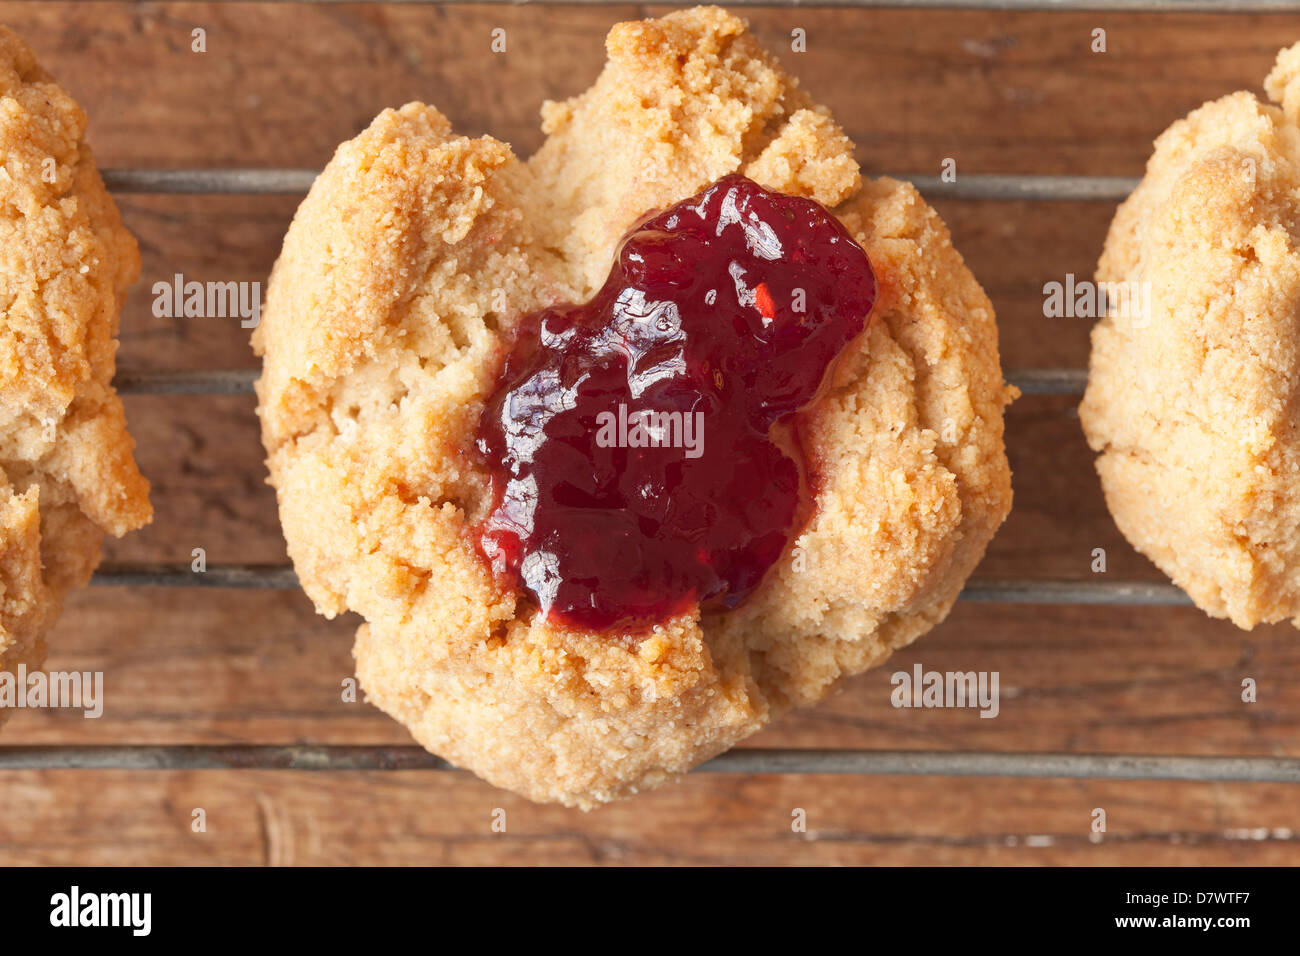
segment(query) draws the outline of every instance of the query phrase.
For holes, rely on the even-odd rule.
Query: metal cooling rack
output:
[[[739,748],[701,765],[695,771],[752,774],[838,774],[1120,779],[1300,783],[1300,758],[1063,753],[958,752]],[[0,769],[129,769],[152,770],[238,769],[324,770],[455,770],[450,763],[415,746],[208,745],[0,747]],[[1136,185],[1137,177],[964,174],[958,182],[945,183],[933,175],[891,174],[912,181],[927,198],[1006,201],[1122,201]],[[958,600],[1009,603],[1149,606],[1191,606],[1191,601],[1178,587],[1167,583],[975,578],[971,578]],[[892,8],[1033,11],[1300,13],[1299,0],[830,0],[809,5],[830,8]],[[111,191],[126,194],[303,194],[312,185],[317,171],[304,169],[108,169],[102,175]],[[299,585],[291,566],[213,565],[200,574],[185,564],[104,564],[91,581],[100,587],[187,587],[241,589],[296,589]],[[257,370],[120,371],[114,383],[123,394],[213,395],[251,394]],[[1080,395],[1088,377],[1083,369],[1028,369],[1006,375],[1026,395]],[[610,0],[524,0],[532,5],[611,6]],[[716,0],[732,7],[781,7],[801,5],[763,0]],[[369,2],[442,4],[453,0],[360,0]],[[476,3],[519,3],[515,0],[471,0]],[[358,0],[307,0],[319,3],[354,2]]]

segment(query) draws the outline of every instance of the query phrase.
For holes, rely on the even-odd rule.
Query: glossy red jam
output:
[[[493,476],[493,507],[476,531],[479,547],[498,575],[526,588],[552,622],[590,629],[643,629],[699,603],[711,607],[735,607],[752,591],[783,552],[800,519],[803,466],[792,415],[815,398],[836,356],[866,325],[876,297],[876,281],[867,256],[836,219],[814,202],[767,191],[735,174],[641,224],[624,239],[606,284],[586,305],[554,307],[526,317],[479,423],[476,445]]]

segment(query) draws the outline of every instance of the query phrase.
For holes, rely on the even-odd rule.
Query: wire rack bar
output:
[[[1191,600],[1176,586],[1166,583],[973,578],[961,593],[960,600],[987,603],[1113,605],[1141,606],[1188,606]],[[183,564],[104,564],[94,576],[92,584],[103,587],[148,587],[291,590],[300,587],[292,567],[276,565],[231,565],[211,566],[201,572]]]
[[[961,593],[959,600],[986,603],[1105,605],[1142,606],[1192,606],[1191,600],[1179,587],[1165,582],[1081,581],[1017,579],[1003,580],[972,578]]]
[[[101,173],[109,190],[122,193],[197,194],[302,194],[307,192],[317,176],[317,170],[295,169],[214,168],[210,169],[106,169]]]
[[[1110,754],[761,749],[741,748],[726,753],[692,770],[701,773],[936,776],[1260,782],[1300,783],[1300,759],[1251,756],[1236,757]],[[214,769],[340,771],[401,770],[445,771],[458,769],[448,762],[415,746],[267,746],[245,745],[183,746],[127,746],[0,747],[0,770],[123,770],[182,771]]]
[[[990,200],[1003,201],[1092,201],[1119,202],[1126,198],[1138,184],[1138,178],[1105,176],[1021,175],[995,174],[961,174],[952,182],[945,182],[936,176],[913,174],[892,174],[897,178],[911,181],[923,195],[930,199]]]
[[[253,394],[253,384],[260,373],[256,370],[235,370],[149,371],[120,371],[113,383],[122,394],[210,395]],[[1006,381],[1016,386],[1025,394],[1044,395],[1067,395],[1082,394],[1086,385],[1087,371],[1079,369],[1030,369],[1008,373]]]
[[[91,580],[92,585],[106,587],[138,587],[285,590],[298,589],[299,583],[292,567],[281,565],[232,565],[212,566],[198,572],[186,564],[106,564],[100,567]]]
[[[250,394],[254,392],[253,385],[259,374],[258,370],[235,370],[149,371],[131,371],[119,372],[115,378],[114,384],[118,391],[127,394],[180,394],[203,395]]]
[[[722,755],[698,768],[704,772],[810,774],[1071,778],[1085,778],[1207,781],[1300,782],[1300,758],[1096,754],[831,750],[762,750],[741,748]]]
[[[961,174],[951,183],[932,175],[897,173],[890,175],[913,182],[924,195],[933,199],[1020,201],[1121,201],[1134,189],[1139,180],[1131,177],[998,174]],[[102,174],[109,188],[122,194],[303,194],[309,189],[317,174],[313,169],[108,169]]]
[[[1017,387],[1024,395],[1082,395],[1086,387],[1088,372],[1083,369],[1031,369],[1011,372],[1006,375],[1007,382]]]

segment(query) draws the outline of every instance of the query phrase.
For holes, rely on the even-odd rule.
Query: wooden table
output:
[[[1293,784],[906,776],[693,774],[683,783],[590,814],[533,805],[457,771],[397,770],[0,770],[0,863],[753,863],[1276,864],[1300,862],[1300,788]],[[600,69],[603,34],[614,21],[662,12],[660,7],[359,4],[0,3],[0,19],[22,33],[91,115],[90,140],[104,168],[318,168],[381,109],[419,98],[438,105],[465,134],[493,133],[526,155],[539,145],[539,101],[580,92]],[[984,173],[1139,176],[1155,135],[1200,102],[1243,88],[1258,91],[1279,46],[1300,38],[1300,16],[762,8],[745,14],[765,44],[788,52],[791,29],[806,29],[808,52],[781,57],[857,141],[865,170],[935,175],[950,157],[962,176]],[[1299,756],[1300,640],[1289,624],[1243,632],[1190,608],[961,603],[942,627],[815,710],[792,715],[745,745],[772,748]],[[297,591],[94,587],[73,597],[51,641],[50,668],[105,671],[107,703],[99,721],[59,712],[21,712],[3,729],[3,745],[409,745],[404,729],[368,705],[341,700],[356,618],[324,622]],[[250,395],[129,396],[126,408],[158,514],[151,527],[109,547],[109,561],[185,563],[199,546],[213,565],[286,563]],[[255,360],[237,320],[155,319],[149,287],[180,272],[188,279],[264,281],[299,196],[118,194],[127,221],[141,242],[145,273],[125,312],[119,366],[126,370],[254,369]],[[978,572],[979,577],[1161,582],[1160,574],[1125,543],[1108,516],[1069,396],[1025,396],[1007,414],[1017,505]],[[1091,275],[1114,203],[937,199],[936,203],[998,309],[1004,369],[1085,366],[1089,320],[1043,318],[1042,284]],[[990,721],[969,710],[894,710],[888,675],[919,662],[929,669],[999,671],[1002,713]],[[1240,701],[1243,677],[1258,681],[1258,703]],[[489,50],[495,27],[506,29],[507,53]],[[1092,834],[1093,809],[1106,809],[1107,833]],[[1095,28],[1106,30],[1107,53],[1090,51]],[[807,833],[791,832],[795,808],[807,811]],[[193,29],[206,30],[206,53],[191,52]],[[1095,548],[1107,552],[1106,574],[1091,572]],[[505,809],[506,833],[492,831],[494,810]]]

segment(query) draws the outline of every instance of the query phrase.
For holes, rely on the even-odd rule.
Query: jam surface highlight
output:
[[[607,281],[586,305],[548,308],[525,318],[479,423],[474,445],[492,474],[492,508],[473,534],[497,576],[524,586],[552,622],[591,630],[645,629],[692,606],[735,607],[754,589],[784,550],[800,515],[803,466],[792,416],[815,398],[835,358],[866,326],[877,292],[869,258],[836,219],[813,201],[766,191],[738,174],[639,224],[623,241]]]

